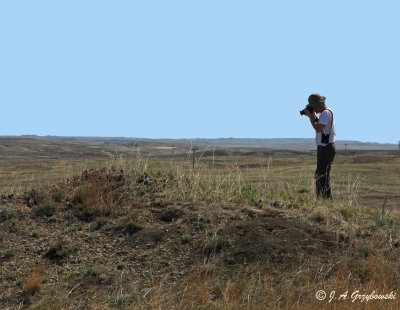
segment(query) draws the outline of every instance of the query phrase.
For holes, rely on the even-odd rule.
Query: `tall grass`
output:
[[[388,262],[381,253],[373,253],[364,262],[357,256],[332,263],[313,270],[306,263],[290,271],[284,269],[267,262],[241,266],[231,271],[216,267],[206,269],[204,264],[200,263],[194,266],[190,276],[180,288],[172,290],[164,284],[152,287],[144,305],[134,305],[133,309],[261,309],[399,309],[400,305],[399,297],[393,300],[362,301],[352,298],[357,291],[361,294],[384,294],[395,293],[399,283],[398,263]],[[320,290],[324,290],[327,294],[327,298],[321,301],[316,298],[316,293]],[[347,298],[338,299],[339,295],[347,294]]]

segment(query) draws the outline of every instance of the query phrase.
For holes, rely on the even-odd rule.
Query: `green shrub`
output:
[[[182,244],[185,244],[190,242],[191,240],[191,236],[187,235],[183,235],[181,240]]]
[[[143,227],[138,223],[129,218],[126,219],[119,223],[116,229],[120,231],[122,231],[129,234],[133,234],[143,229]]]
[[[59,242],[58,243],[51,247],[49,249],[44,255],[43,257],[53,261],[59,262],[68,257],[69,253],[70,253],[69,249],[64,247],[63,243]]]
[[[98,269],[94,269],[93,267],[88,267],[85,272],[84,275],[85,278],[91,282],[95,284],[102,284],[109,285],[113,283],[114,282],[114,278],[112,275],[108,275],[104,272]]]
[[[22,233],[21,226],[20,224],[15,224],[11,226],[10,225],[9,232],[13,233],[20,234]]]
[[[141,230],[142,228],[142,226],[132,220],[129,220],[129,221],[125,223],[125,231],[130,234],[133,234]]]
[[[63,191],[61,190],[57,190],[51,193],[51,197],[54,202],[58,203],[62,202],[63,198],[64,200],[64,196],[65,196]]]
[[[340,214],[342,215],[344,219],[348,220],[349,219],[353,216],[353,212],[349,209],[347,208],[343,208],[339,210]]]
[[[77,278],[78,277],[78,273],[76,271],[72,271],[68,274],[67,278],[68,276],[68,279],[72,279],[72,280]]]
[[[130,213],[130,217],[133,221],[137,222],[139,217],[137,212],[134,210],[133,209]]]
[[[31,232],[31,236],[35,238],[37,238],[39,234],[38,230],[32,230]]]
[[[376,225],[381,228],[388,227],[389,223],[385,218],[380,218],[376,220]]]
[[[18,213],[16,209],[11,207],[10,207],[3,209],[0,214],[0,223],[3,222],[4,222],[18,216]]]
[[[103,217],[99,218],[96,221],[96,229],[100,229],[107,221],[107,219]]]
[[[139,301],[139,297],[135,295],[129,294],[123,294],[119,295],[116,301],[117,301],[117,305],[120,307],[125,307],[129,306],[134,303],[138,303]]]
[[[91,221],[95,218],[96,214],[96,210],[95,208],[91,206],[87,206],[82,204],[79,204],[76,209],[76,215],[78,219],[85,221]]]
[[[16,254],[16,253],[15,249],[11,249],[13,248],[9,249],[5,251],[4,250],[3,256],[5,259],[9,259],[15,256]]]
[[[221,250],[225,243],[226,243],[224,238],[221,236],[216,236],[207,244],[206,245],[204,249],[206,254],[206,255],[210,255],[212,253],[217,253]]]
[[[49,217],[53,215],[55,213],[57,205],[55,202],[47,202],[43,204],[36,207],[34,213],[35,211],[36,216],[44,216]]]
[[[90,222],[99,217],[108,217],[113,216],[119,214],[118,210],[120,210],[114,205],[110,205],[102,206],[96,205],[78,204],[75,208],[75,214],[78,218],[78,219]],[[104,218],[102,221],[101,219],[99,225],[103,220],[103,225],[106,221]]]

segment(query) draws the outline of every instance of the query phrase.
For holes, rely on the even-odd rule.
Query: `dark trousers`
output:
[[[317,168],[315,174],[316,186],[316,190],[317,198],[321,198],[332,199],[331,187],[330,182],[330,172],[331,168],[336,152],[335,144],[331,143],[326,146],[317,146]]]

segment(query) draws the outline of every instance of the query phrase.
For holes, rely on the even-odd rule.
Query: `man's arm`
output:
[[[321,124],[319,124],[314,114],[307,110],[305,112],[308,117],[309,117],[311,124],[317,133],[320,132],[322,132],[324,128],[327,125]]]
[[[321,124],[320,125],[317,121],[314,116],[311,116],[309,117],[311,124],[317,133],[320,132],[322,132],[324,128],[327,125]]]

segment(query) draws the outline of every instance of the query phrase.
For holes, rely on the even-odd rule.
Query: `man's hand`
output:
[[[307,116],[311,119],[309,120],[315,121],[316,119],[314,112],[311,112],[307,109],[305,109],[305,112],[306,116]]]
[[[325,126],[326,125],[320,124],[319,124],[315,115],[314,112],[310,112],[310,111],[306,109],[305,112],[305,114],[309,117],[311,124],[317,133],[318,132],[322,132]]]
[[[303,110],[305,114],[309,117],[310,117],[314,114],[307,109],[305,109]]]

